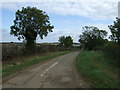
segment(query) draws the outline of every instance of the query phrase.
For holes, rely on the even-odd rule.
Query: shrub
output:
[[[41,55],[45,53],[52,52],[60,51],[64,51],[68,50],[64,47],[61,47],[53,45],[36,45],[36,48],[35,53],[28,52],[28,50],[26,50],[24,45],[20,45],[11,43],[9,44],[2,44],[2,59],[3,61],[10,60],[14,58],[20,57],[23,56],[29,55],[33,54],[31,55],[37,54]]]
[[[14,57],[22,56],[23,52],[23,46],[19,46],[14,44],[9,44],[5,45],[2,45],[2,59],[3,61],[9,59],[16,58]]]
[[[116,43],[112,42],[109,42],[105,44],[102,48],[103,51],[105,55],[106,56],[111,59],[109,59],[110,61],[109,62],[114,65],[117,66],[118,66],[119,61],[118,63],[119,56],[119,52],[118,45]]]

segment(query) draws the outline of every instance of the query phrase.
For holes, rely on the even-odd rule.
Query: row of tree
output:
[[[117,17],[115,22],[114,20],[114,24],[109,26],[108,26],[110,30],[111,34],[109,37],[109,39],[106,39],[107,33],[107,31],[98,29],[97,27],[89,26],[87,26],[83,27],[83,31],[79,38],[80,38],[79,41],[81,45],[81,46],[83,49],[92,50],[98,50],[102,51],[109,57],[113,60],[112,63],[115,63],[116,66],[119,66],[118,63],[120,64],[119,59],[120,61],[120,19],[118,18]]]
[[[103,45],[106,41],[106,39],[103,39],[107,36],[107,32],[104,30],[100,30],[96,27],[90,26],[85,26],[84,28],[83,26],[83,31],[81,35],[80,36],[79,42],[82,44],[80,45],[86,49],[91,50],[93,50],[95,47]]]
[[[79,37],[80,47],[83,49],[93,51],[93,50],[102,51],[105,55],[106,56],[110,58],[109,62],[113,65],[119,67],[120,61],[119,63],[120,59],[120,19],[118,18],[116,18],[116,22],[115,20],[113,25],[109,25],[108,28],[110,29],[111,35],[110,34],[109,39],[105,38],[107,37],[107,31],[105,30],[100,30],[99,28],[92,26],[85,26],[81,29],[83,30]],[[66,36],[68,37],[62,36],[60,37],[59,38],[60,46],[71,47],[73,43],[73,41],[71,37],[72,36]]]
[[[10,34],[15,36],[18,37],[18,40],[24,40],[22,41],[26,43],[25,46],[27,51],[28,49],[28,53],[30,50],[30,52],[34,52],[35,51],[36,43],[36,38],[39,37],[42,39],[43,39],[43,37],[48,35],[49,32],[52,32],[52,30],[54,27],[54,26],[50,24],[49,17],[46,13],[41,10],[40,10],[35,7],[29,7],[25,8],[23,7],[21,11],[19,10],[17,10],[15,14],[16,16],[14,21],[14,25],[13,25],[9,28],[11,28],[11,30]],[[71,36],[62,36],[59,38],[60,44],[60,46],[71,47],[73,43],[73,41],[71,37]]]
[[[18,37],[18,40],[23,40],[26,44],[26,50],[31,50],[29,51],[34,52],[35,48],[35,45],[37,37],[41,37],[39,38],[43,39],[43,37],[49,35],[47,34],[53,31],[51,30],[55,27],[54,26],[50,24],[49,16],[43,11],[38,9],[35,7],[28,7],[24,8],[24,6],[21,11],[19,10],[17,10],[15,14],[16,16],[14,21],[14,25],[11,26],[11,30],[10,34],[14,35],[14,36]],[[120,54],[119,56],[120,50],[120,19],[118,18],[116,18],[116,20],[113,25],[108,26],[111,31],[112,35],[110,37],[110,41],[104,38],[107,36],[107,32],[105,30],[101,30],[96,27],[91,26],[87,26],[83,27],[83,31],[80,37],[79,41],[82,47],[82,48],[90,50],[94,50],[99,47],[104,46],[107,48],[111,47],[109,46],[114,47],[112,46],[116,47],[116,50],[113,50],[116,56],[114,57],[119,58],[120,58]],[[72,40],[71,36],[62,36],[60,37],[59,38],[60,46],[69,47],[71,47],[73,43],[73,38]],[[107,49],[106,51],[108,51]],[[112,51],[111,53],[113,53]]]
[[[89,50],[93,50],[94,47],[104,45],[108,40],[104,38],[107,36],[107,31],[98,29],[97,27],[89,26],[85,26],[84,28],[83,26],[83,31],[81,35],[80,36],[79,42],[84,46],[84,48],[88,49]],[[110,30],[112,35],[109,36],[110,41],[114,42],[119,45],[120,45],[120,19],[118,18],[117,17],[115,22],[114,20],[114,25],[112,25],[108,26]]]

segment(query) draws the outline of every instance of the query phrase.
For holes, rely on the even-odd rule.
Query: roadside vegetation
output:
[[[96,88],[118,88],[118,68],[112,67],[111,66],[108,62],[110,62],[110,59],[106,58],[102,52],[88,51],[81,51],[79,55],[77,56],[76,61],[76,66],[78,71],[82,74],[85,79],[86,77],[86,81],[90,81],[91,83],[91,87]]]
[[[30,66],[41,62],[55,57],[69,53],[71,52],[69,51],[63,51],[63,52],[49,53],[42,56],[32,56],[28,58],[27,58],[23,61],[19,61],[15,60],[17,61],[12,61],[12,62],[6,65],[3,65],[2,72],[3,77],[4,77],[13,73],[18,72],[18,71],[26,68]]]
[[[31,56],[36,55],[43,56],[41,55],[53,52],[66,51],[71,51],[76,49],[74,48],[68,48],[62,47],[55,45],[45,45],[37,44],[36,47],[35,52],[32,54],[27,53],[25,48],[24,43],[19,43],[21,44],[17,43],[19,44],[13,43],[10,43],[6,44],[2,44],[2,58],[3,64],[8,64],[15,59],[18,60],[19,59],[23,60],[21,59],[24,58],[33,55]]]
[[[119,88],[119,79],[120,57],[120,19],[118,18],[116,18],[116,20],[113,25],[108,26],[111,32],[111,35],[109,36],[109,40],[105,38],[107,36],[107,32],[105,30],[101,30],[96,27],[91,26],[87,26],[83,27],[83,32],[80,36],[79,42],[81,43],[81,49],[82,49],[80,53],[76,59],[76,66],[78,70],[83,76],[84,77],[91,81],[92,83],[91,87],[98,88]]]

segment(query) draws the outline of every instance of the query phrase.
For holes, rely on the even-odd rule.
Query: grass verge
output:
[[[110,66],[108,63],[107,57],[106,59],[103,54],[104,53],[99,52],[85,51],[81,51],[79,55],[77,56],[76,61],[76,65],[77,69],[83,76],[84,77],[91,81],[92,83],[91,87],[94,88],[118,88],[119,84],[118,86],[118,69]]]
[[[28,58],[30,59],[23,61],[25,62],[18,62],[16,61],[15,63],[15,61],[8,65],[2,67],[2,76],[5,77],[18,71],[19,70],[21,70],[30,66],[34,64],[36,64],[49,59],[62,55],[70,53],[70,51],[67,51],[63,52],[52,53],[42,56],[38,57],[40,56],[33,56],[32,58]]]

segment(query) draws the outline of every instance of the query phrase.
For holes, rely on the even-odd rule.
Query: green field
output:
[[[76,61],[76,65],[77,69],[81,74],[82,72],[82,75],[83,77],[91,82],[91,87],[96,88],[118,88],[118,69],[113,67],[108,64],[108,62],[107,58],[105,58],[102,52],[86,51],[81,51],[79,55],[77,56]]]
[[[8,65],[3,65],[2,69],[2,73],[3,77],[7,76],[18,71],[19,70],[26,68],[34,64],[36,64],[49,59],[62,55],[70,53],[70,51],[66,51],[62,52],[50,53],[43,56],[33,56],[32,58],[28,58],[30,59],[23,61],[25,62],[20,62],[16,61],[15,63],[15,61],[11,63]]]

